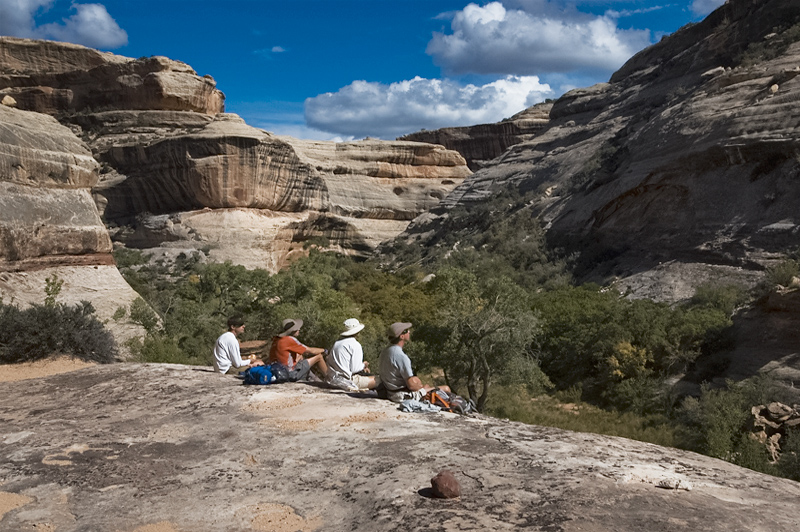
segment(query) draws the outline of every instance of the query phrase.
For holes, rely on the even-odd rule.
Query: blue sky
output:
[[[161,55],[189,63],[200,75],[211,74],[226,95],[226,110],[241,115],[249,124],[277,133],[303,138],[345,140],[369,137],[389,139],[418,130],[498,121],[544,99],[557,97],[567,90],[607,80],[631,55],[689,22],[698,21],[725,0],[571,0],[505,0],[487,1],[445,0],[101,0],[97,3],[74,0],[0,0],[0,34],[74,42],[131,57]]]

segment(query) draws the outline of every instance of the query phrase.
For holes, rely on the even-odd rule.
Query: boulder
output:
[[[795,530],[800,485],[694,453],[618,438],[446,413],[420,414],[399,412],[395,403],[370,397],[354,398],[344,392],[298,383],[247,387],[231,376],[216,375],[207,368],[172,365],[113,364],[28,381],[0,382],[0,474],[1,530],[93,530],[268,531],[323,530],[332,532],[375,529],[440,530],[564,530],[666,531]],[[457,475],[463,492],[460,498],[443,500],[424,497],[432,472],[447,469]]]

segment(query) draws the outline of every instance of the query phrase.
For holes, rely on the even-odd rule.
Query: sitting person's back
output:
[[[381,382],[379,378],[370,374],[368,364],[364,360],[363,349],[357,338],[358,334],[365,327],[356,318],[350,318],[344,322],[345,330],[331,348],[330,353],[326,360],[329,367],[327,379],[329,383],[336,382],[336,377],[353,384],[355,389],[373,389]]]

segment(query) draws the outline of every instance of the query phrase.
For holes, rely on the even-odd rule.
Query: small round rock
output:
[[[443,470],[431,479],[432,490],[435,497],[447,499],[461,497],[461,490],[460,485],[453,473],[447,470]]]

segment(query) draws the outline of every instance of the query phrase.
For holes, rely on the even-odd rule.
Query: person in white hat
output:
[[[380,381],[379,377],[369,374],[369,368],[368,363],[364,361],[363,349],[357,338],[359,333],[366,327],[355,318],[351,318],[344,321],[344,330],[329,352],[327,359],[329,371],[327,380],[331,383],[342,382],[335,377],[351,382],[359,389],[372,389],[379,385]]]

